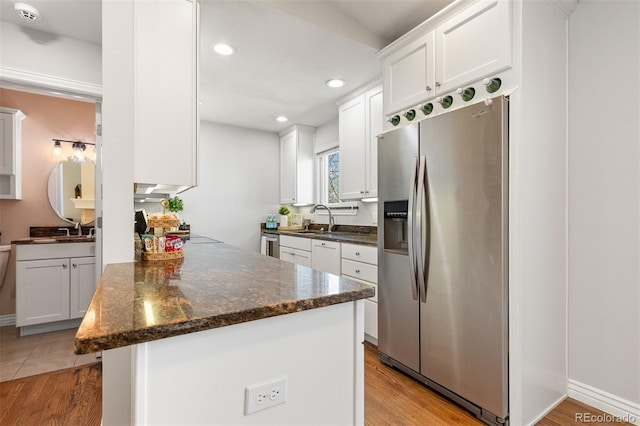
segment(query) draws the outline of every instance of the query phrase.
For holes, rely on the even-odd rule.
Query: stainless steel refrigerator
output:
[[[403,371],[467,408],[488,424],[508,423],[508,100],[505,96],[496,98],[449,112],[383,133],[378,139],[379,277],[379,352],[382,361]]]

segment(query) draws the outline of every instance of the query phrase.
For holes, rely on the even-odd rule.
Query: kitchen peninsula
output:
[[[76,338],[76,353],[103,352],[103,424],[362,424],[364,411],[363,352],[364,322],[363,299],[373,296],[375,290],[369,285],[239,249],[223,243],[203,244],[186,243],[184,261],[155,263],[133,262],[107,265]],[[247,389],[278,382],[285,378],[285,384],[276,390],[284,402],[262,410],[271,403],[246,396]],[[248,400],[260,410],[247,415]]]

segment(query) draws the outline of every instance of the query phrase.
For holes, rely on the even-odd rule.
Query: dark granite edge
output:
[[[11,244],[18,245],[45,245],[49,244],[72,243],[95,243],[95,237],[83,236],[74,237],[74,236],[67,237],[66,235],[62,237],[39,237],[19,239],[11,241]]]
[[[375,296],[375,291],[373,285],[364,289],[349,291],[338,294],[319,297],[297,301],[289,301],[273,305],[263,306],[240,311],[231,312],[209,317],[197,318],[192,320],[159,326],[154,326],[125,332],[113,333],[95,338],[75,338],[75,354],[84,354],[123,347],[191,333],[233,325],[313,309],[369,298]]]

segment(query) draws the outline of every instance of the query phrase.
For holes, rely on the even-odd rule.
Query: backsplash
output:
[[[32,238],[44,237],[63,236],[68,234],[62,229],[68,229],[70,235],[78,235],[78,229],[76,229],[74,225],[69,226],[31,226],[29,229],[29,237]],[[89,235],[89,231],[94,226],[81,226],[82,230],[82,235]]]

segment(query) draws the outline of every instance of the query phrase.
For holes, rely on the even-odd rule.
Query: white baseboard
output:
[[[2,326],[6,326],[15,325],[16,323],[16,315],[14,314],[9,314],[7,315],[0,315],[0,327]]]
[[[603,411],[611,415],[611,419],[604,419],[598,423],[616,423],[621,421],[625,421],[636,425],[640,425],[640,404],[629,401],[607,392],[574,380],[569,379],[568,384],[568,396],[576,400]]]

